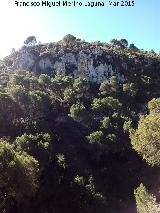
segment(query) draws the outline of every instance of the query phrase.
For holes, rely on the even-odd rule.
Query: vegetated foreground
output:
[[[13,213],[95,213],[160,213],[159,199],[160,149],[160,56],[153,51],[147,52],[139,49],[132,44],[128,48],[128,42],[124,39],[118,41],[114,38],[110,44],[97,42],[92,44],[80,40],[71,35],[67,35],[59,43],[37,44],[34,36],[28,37],[25,41],[25,46],[18,51],[14,51],[1,62],[0,67],[0,171],[0,212]]]

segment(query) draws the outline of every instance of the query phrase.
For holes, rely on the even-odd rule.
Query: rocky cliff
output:
[[[93,43],[88,43],[80,40],[80,39],[76,39],[71,42],[66,42],[62,41],[55,43],[44,44],[29,46],[24,46],[19,50],[6,57],[1,63],[1,70],[9,69],[13,71],[18,69],[22,69],[31,71],[37,74],[45,73],[51,75],[58,73],[75,76],[75,77],[80,75],[87,78],[88,80],[99,83],[113,75],[117,76],[120,82],[125,82],[126,78],[142,74],[148,75],[148,73],[153,72],[156,76],[160,71],[160,57],[156,54],[152,52],[146,52],[138,50],[133,50],[127,47],[124,48],[114,47],[111,45],[104,43],[97,42]]]

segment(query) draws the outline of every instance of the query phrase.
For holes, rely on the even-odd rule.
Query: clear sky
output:
[[[153,49],[158,53],[160,50],[160,0],[135,0],[135,7],[117,7],[109,6],[109,0],[104,0],[106,7],[93,7],[95,8],[86,7],[16,7],[13,0],[0,0],[0,58],[5,56],[10,53],[12,48],[18,49],[23,45],[23,41],[30,35],[35,35],[39,41],[44,42],[56,41],[62,39],[64,35],[69,33],[79,38],[89,41],[98,41],[108,42],[113,38],[126,38],[129,42],[134,44],[141,49],[149,50]],[[89,1],[87,0],[81,0],[83,4]],[[42,0],[32,0],[37,1],[42,2]],[[26,0],[20,0],[25,2]],[[31,0],[29,0],[31,4]]]

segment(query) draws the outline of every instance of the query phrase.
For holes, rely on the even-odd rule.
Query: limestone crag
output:
[[[46,74],[49,71],[55,73],[60,72],[58,73],[69,74],[75,76],[81,75],[87,78],[91,81],[93,81],[99,83],[105,79],[109,76],[113,75],[116,71],[113,67],[109,60],[112,56],[107,55],[108,63],[107,61],[99,62],[95,67],[94,62],[96,60],[103,55],[103,51],[99,51],[99,53],[97,49],[94,49],[87,54],[88,53],[83,53],[83,51],[81,51],[75,54],[76,53],[66,53],[63,51],[57,52],[53,51],[52,53],[51,50],[49,55],[44,55],[42,54],[37,56],[31,53],[30,50],[32,48],[22,48],[18,53],[12,63],[11,68],[13,70],[19,69],[23,69],[33,71],[36,73],[45,72],[46,70]]]
[[[50,75],[54,75],[58,73],[69,75],[71,75],[75,77],[80,75],[87,78],[88,80],[99,83],[113,75],[115,75],[118,77],[119,81],[123,83],[125,80],[126,71],[127,73],[137,70],[140,72],[144,72],[144,67],[150,70],[155,60],[151,58],[146,58],[142,57],[140,53],[134,54],[130,54],[130,49],[122,50],[114,49],[110,48],[108,49],[103,46],[87,43],[81,44],[75,44],[71,46],[66,46],[61,44],[55,43],[50,43],[48,44],[44,44],[32,46],[24,46],[19,50],[13,53],[7,57],[8,62],[4,61],[11,70],[23,69],[31,71],[37,74],[45,73]]]

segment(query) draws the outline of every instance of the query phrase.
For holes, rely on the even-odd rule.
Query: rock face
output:
[[[107,59],[109,61],[96,62],[98,64],[95,64],[96,59],[102,57],[103,53],[103,51],[98,51],[96,48],[91,51],[87,54],[82,51],[80,51],[76,53],[65,53],[64,51],[56,52],[55,53],[54,49],[52,53],[51,50],[49,55],[45,55],[41,54],[41,56],[37,56],[31,53],[30,52],[30,48],[24,48],[26,49],[21,49],[14,60],[12,66],[10,67],[14,70],[19,69],[23,69],[33,71],[36,73],[46,72],[50,71],[54,74],[58,72],[60,73],[72,75],[76,77],[76,76],[80,75],[85,77],[91,81],[99,83],[110,76],[114,74],[116,71],[113,67],[109,60],[112,57],[108,56]]]
[[[51,75],[55,75],[56,73],[60,73],[68,75],[71,75],[75,77],[79,75],[85,77],[89,80],[93,82],[99,83],[103,81],[113,75],[115,75],[118,77],[119,81],[123,83],[125,80],[125,72],[131,71],[136,69],[142,72],[145,66],[148,70],[152,66],[153,60],[149,58],[149,59],[137,57],[136,56],[132,57],[127,53],[123,54],[126,51],[116,50],[119,53],[115,53],[115,50],[105,48],[101,46],[93,45],[89,43],[85,43],[85,45],[76,45],[68,47],[54,43],[54,44],[50,43],[49,45],[46,44],[29,47],[24,46],[18,51],[14,53],[10,56],[10,66],[9,68],[13,70],[22,69],[31,71],[37,74],[45,73]]]
[[[18,69],[25,69],[29,70],[32,69],[33,65],[34,66],[35,61],[35,57],[33,57],[33,55],[26,51],[22,49],[22,50],[19,51],[19,53],[16,58],[13,62],[12,66],[13,70]]]

